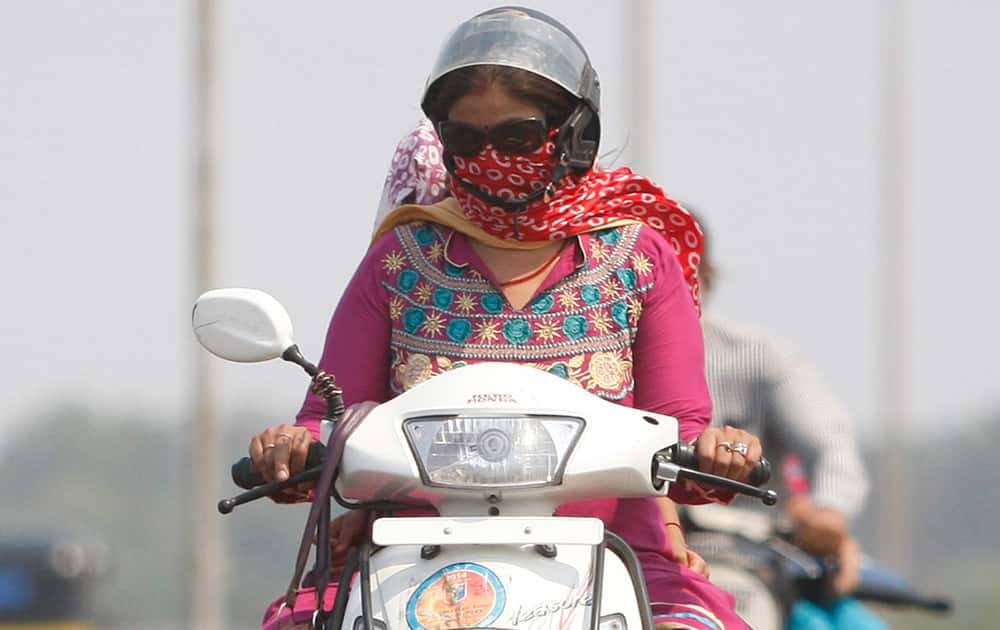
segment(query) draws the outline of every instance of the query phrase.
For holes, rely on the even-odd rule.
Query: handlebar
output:
[[[675,446],[672,461],[679,466],[696,470],[698,470],[698,461],[695,444],[689,444],[681,442]],[[762,457],[751,473],[748,483],[753,486],[759,487],[765,484],[770,480],[772,472],[772,468],[770,463],[767,459]]]
[[[899,607],[911,607],[939,613],[950,613],[954,606],[953,602],[950,598],[942,596],[926,596],[913,592],[904,592],[868,586],[862,583],[851,595],[859,600]]]
[[[680,442],[657,453],[653,461],[653,482],[661,487],[663,482],[675,482],[686,479],[719,487],[760,499],[766,505],[776,505],[777,495],[773,490],[763,490],[758,487],[769,481],[771,474],[771,465],[764,457],[751,472],[750,485],[720,476],[698,471],[698,460],[694,445]]]
[[[777,501],[777,495],[774,491],[757,488],[769,481],[771,474],[771,464],[763,457],[752,472],[748,484],[698,471],[698,460],[694,444],[680,442],[657,453],[654,458],[652,471],[654,485],[661,488],[664,481],[672,482],[687,479],[731,490],[760,499],[767,505],[774,505]],[[260,474],[249,457],[242,458],[231,467],[232,479],[236,485],[249,491],[238,496],[220,501],[217,507],[221,513],[229,513],[237,506],[307,481],[315,481],[323,462],[326,448],[320,441],[313,441],[308,451],[305,470],[282,482],[267,482]]]

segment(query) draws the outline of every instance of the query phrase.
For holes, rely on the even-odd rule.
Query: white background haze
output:
[[[0,5],[0,263],[4,292],[0,328],[0,423],[14,425],[65,399],[92,408],[149,410],[179,423],[188,419],[195,343],[187,320],[196,291],[192,279],[192,9],[188,2],[5,0]],[[864,436],[878,438],[876,261],[884,250],[878,236],[881,118],[879,1],[654,2],[653,127],[636,130],[627,119],[624,2],[530,2],[568,24],[584,42],[602,79],[606,164],[629,165],[629,143],[650,142],[647,174],[707,219],[721,278],[711,310],[781,333],[802,348],[856,414]],[[290,310],[303,352],[318,360],[328,318],[350,274],[364,252],[386,168],[397,140],[417,119],[422,86],[443,38],[454,25],[493,2],[275,2],[220,2],[221,107],[217,286],[251,286],[273,293]],[[949,429],[1000,408],[995,365],[998,342],[998,178],[1000,3],[984,0],[913,0],[907,26],[909,53],[905,111],[908,226],[905,288],[906,422],[927,437],[942,425]],[[255,408],[285,416],[247,418],[247,430],[294,415],[307,383],[294,369],[275,366],[221,366],[225,410]]]

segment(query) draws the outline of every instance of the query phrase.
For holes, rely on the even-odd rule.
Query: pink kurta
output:
[[[561,376],[613,402],[677,417],[681,438],[692,441],[709,425],[711,404],[704,373],[702,336],[695,307],[672,246],[658,232],[638,224],[579,235],[563,252],[526,307],[517,311],[506,301],[493,274],[483,264],[464,235],[434,223],[411,223],[395,228],[372,245],[342,297],[331,322],[320,367],[336,377],[348,405],[366,400],[385,401],[434,375],[470,363],[496,361],[524,363]],[[653,582],[670,583],[671,601],[689,600],[695,614],[710,614],[707,609],[731,608],[731,601],[705,601],[723,595],[693,596],[708,581],[665,559],[668,546],[659,509],[654,498],[585,501],[561,506],[558,514],[596,516],[640,553],[654,599],[667,596]],[[297,421],[318,436],[318,423],[326,409],[325,402],[309,392]],[[677,486],[670,496],[681,502],[698,502]]]

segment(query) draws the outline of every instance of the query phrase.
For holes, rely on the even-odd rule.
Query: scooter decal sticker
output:
[[[408,600],[406,610],[407,623],[412,630],[436,630],[488,626],[500,616],[506,604],[506,593],[497,575],[485,566],[472,563],[456,563],[441,568],[422,582]]]

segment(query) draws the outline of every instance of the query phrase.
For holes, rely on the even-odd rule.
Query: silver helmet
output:
[[[433,119],[433,114],[428,111],[428,98],[437,82],[450,73],[461,68],[484,65],[511,67],[530,72],[554,83],[567,91],[577,99],[577,105],[566,121],[560,121],[556,144],[559,162],[548,187],[516,202],[487,195],[462,180],[456,178],[462,186],[479,198],[512,211],[522,211],[530,201],[553,189],[571,171],[582,173],[590,169],[596,160],[600,136],[600,86],[598,77],[582,44],[568,28],[544,13],[523,7],[506,6],[492,9],[477,15],[458,26],[447,39],[426,83],[421,105],[425,113]],[[445,152],[444,163],[454,177],[450,155]]]
[[[477,15],[458,26],[447,40],[431,72],[425,87],[425,97],[432,84],[451,71],[475,65],[496,65],[517,68],[531,72],[555,83],[586,103],[595,114],[599,111],[600,91],[598,77],[583,46],[571,31],[550,16],[535,10],[519,7],[498,7]]]

